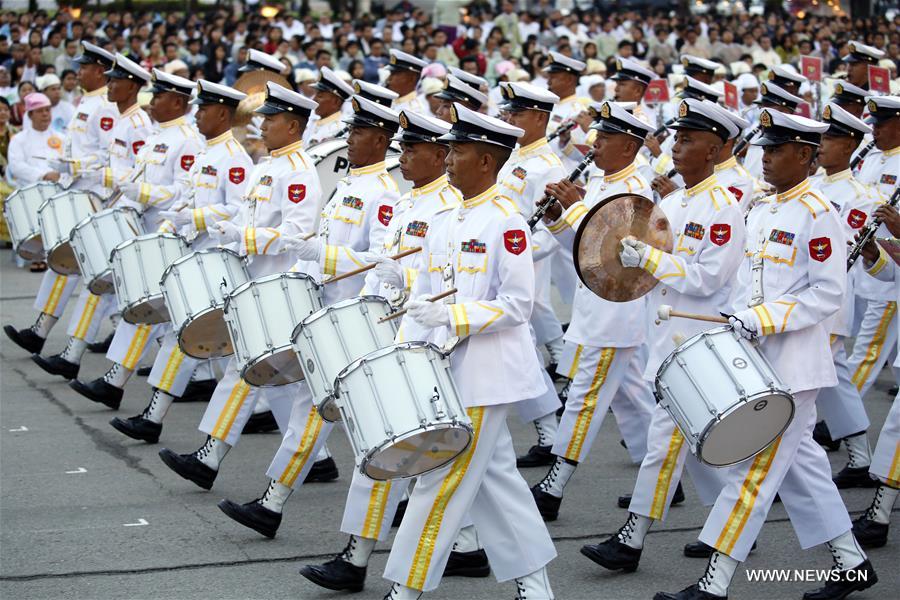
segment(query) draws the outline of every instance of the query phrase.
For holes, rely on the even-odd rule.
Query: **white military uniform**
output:
[[[586,145],[588,133],[579,126],[575,126],[570,131],[569,143],[562,145],[558,136],[550,145],[552,150],[562,161],[564,169],[567,173],[573,170],[584,155],[574,146],[579,145]],[[554,133],[561,125],[573,119],[578,115],[589,108],[591,101],[587,98],[572,95],[561,99],[554,107],[548,122],[547,135]]]
[[[850,530],[851,524],[845,506],[831,478],[831,467],[823,449],[811,439],[816,418],[815,401],[818,389],[837,384],[829,342],[830,317],[839,310],[846,284],[844,234],[834,209],[821,192],[812,189],[807,179],[792,189],[766,198],[748,214],[746,256],[737,273],[733,291],[733,307],[741,321],[755,323],[762,340],[759,348],[771,364],[777,366],[781,378],[793,393],[795,408],[794,418],[783,434],[758,456],[733,466],[725,472],[726,483],[711,512],[700,535],[700,540],[738,561],[745,560],[761,528],[776,493],[780,494],[803,549],[829,541]],[[757,257],[763,258],[762,303],[748,309],[748,303],[755,290],[751,265]]]
[[[896,351],[897,329],[893,324],[896,318],[897,306],[893,288],[890,284],[870,277],[858,277],[855,294],[865,301],[865,309],[848,363],[853,384],[857,387],[861,397],[865,395],[890,357]],[[869,187],[874,197],[881,202],[886,202],[897,187],[900,176],[900,146],[885,152],[874,147],[867,156],[856,177],[860,183]],[[879,230],[879,236],[884,237],[888,235],[883,225]]]
[[[428,110],[428,103],[414,91],[394,100],[391,106],[392,109],[397,112],[404,111],[422,114],[426,114]]]
[[[281,252],[283,238],[300,236],[312,231],[321,191],[318,176],[312,160],[303,149],[301,140],[272,152],[254,167],[247,180],[248,191],[244,205],[233,220],[240,228],[239,254],[249,256],[251,278],[287,271],[293,262],[291,254]],[[261,392],[265,393],[282,433],[286,431],[291,394],[308,387],[304,384],[284,386],[277,389],[264,389],[252,387],[241,379],[233,357],[228,363],[223,377],[217,386],[200,423],[199,430],[232,446],[237,442]]]
[[[566,349],[558,370],[572,380],[568,398],[552,448],[553,454],[577,463],[583,461],[590,449],[613,399],[620,390],[620,385],[629,369],[643,369],[643,353],[638,351],[645,339],[646,303],[644,298],[620,303],[603,300],[580,282],[576,291],[571,322],[565,335]],[[616,173],[605,175],[595,174],[588,181],[584,200],[571,205],[550,228],[569,247],[588,210],[608,197],[627,193],[649,196],[650,188],[646,180],[638,174],[636,162]],[[621,389],[628,403],[618,403],[613,407],[617,420],[636,420],[636,427],[621,431],[639,434],[624,440],[629,450],[638,460],[643,459],[647,444],[647,432],[655,401],[645,381],[642,387]]]
[[[311,120],[303,136],[304,146],[311,147],[333,137],[345,127],[341,120],[343,112],[339,111],[323,118],[317,117]]]
[[[188,203],[185,209],[191,212],[191,223],[181,229],[179,233],[191,237],[196,233],[191,249],[195,251],[210,247],[212,243],[206,231],[219,221],[233,218],[240,210],[253,164],[248,154],[229,130],[223,134],[206,142],[205,147],[196,157],[184,185],[176,188],[173,202],[177,204]],[[187,356],[180,349],[175,332],[170,330],[165,335],[148,379],[148,384],[175,397],[180,397],[189,383],[193,372],[203,361]],[[160,226],[160,231],[171,231],[175,228],[169,221]]]
[[[509,404],[540,395],[545,388],[528,329],[534,286],[530,236],[526,222],[512,202],[503,198],[496,185],[479,194],[467,200],[450,214],[448,228],[424,242],[430,266],[428,275],[417,278],[414,295],[432,295],[455,286],[459,290],[447,310],[450,326],[437,329],[438,338],[459,337],[461,341],[451,356],[451,368],[461,399],[473,421],[474,437],[467,451],[450,464],[418,478],[387,563],[384,577],[414,589],[427,591],[437,588],[459,530],[467,514],[471,516],[499,582],[523,576],[541,569],[557,554],[525,483],[515,466],[515,453],[505,419]]]
[[[673,254],[653,248],[644,254],[641,266],[659,280],[660,284],[647,296],[649,306],[671,305],[674,310],[702,314],[716,314],[726,305],[729,285],[741,258],[745,233],[743,215],[733,196],[718,183],[714,173],[690,189],[679,189],[663,198],[659,205],[668,220],[675,237]],[[710,503],[718,493],[720,483],[719,474],[713,469],[703,465],[687,452],[683,436],[667,412],[657,404],[654,410],[648,434],[648,448],[637,478],[629,508],[630,512],[657,520],[664,520],[683,468],[687,465],[702,500]],[[657,319],[650,322],[647,339],[649,355],[644,375],[646,380],[653,381],[661,364],[675,348],[674,335],[689,337],[712,327],[704,322],[689,320],[663,321]]]

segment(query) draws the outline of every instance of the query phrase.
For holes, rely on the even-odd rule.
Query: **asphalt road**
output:
[[[260,495],[266,485],[265,470],[279,442],[277,434],[245,436],[227,458],[212,492],[203,491],[173,474],[156,456],[162,445],[184,452],[197,448],[205,439],[197,430],[203,404],[175,404],[166,421],[161,444],[152,446],[127,439],[107,425],[111,417],[136,415],[149,400],[149,388],[143,378],[134,377],[127,387],[123,408],[116,414],[77,395],[62,381],[40,371],[19,348],[0,335],[0,595],[4,598],[153,598],[204,599],[253,598],[332,599],[342,595],[317,588],[296,573],[301,565],[330,558],[347,540],[338,530],[352,463],[349,445],[342,433],[333,434],[329,444],[342,471],[337,482],[307,485],[290,498],[279,534],[274,540],[265,539],[227,519],[214,505],[222,497],[245,501]],[[550,564],[551,580],[557,599],[646,599],[659,590],[678,590],[697,580],[706,562],[682,556],[682,544],[695,540],[706,514],[686,479],[687,501],[650,531],[639,571],[628,575],[607,573],[580,555],[579,547],[607,537],[621,525],[627,513],[615,506],[617,496],[631,490],[637,470],[621,446],[614,419],[606,419],[590,459],[582,465],[568,487],[560,519],[549,526],[560,556]],[[799,598],[805,589],[819,586],[811,582],[750,583],[744,568],[828,568],[831,556],[822,546],[802,552],[781,505],[775,505],[760,538],[759,548],[739,570],[731,590],[732,599]],[[0,319],[23,327],[33,321],[32,301],[41,277],[13,267],[8,249],[0,252]],[[473,600],[514,597],[514,585],[493,580],[448,578],[428,598]],[[900,531],[893,531],[889,545],[870,554],[881,582],[858,598],[895,598],[900,577]],[[872,423],[870,437],[873,445],[890,405],[890,373],[885,371],[865,400]],[[380,599],[389,586],[381,577],[389,545],[378,547],[369,568],[368,588],[356,597]],[[850,490],[843,494],[849,510],[856,515],[869,505],[872,490]],[[101,355],[86,354],[81,373],[90,378],[104,373],[107,363]],[[534,442],[532,430],[513,418],[510,424],[520,451]],[[69,310],[45,346],[54,353],[62,349]],[[543,468],[524,472],[530,482],[538,481],[544,472]],[[844,453],[831,453],[833,467],[843,467]],[[893,521],[898,526],[897,506]]]

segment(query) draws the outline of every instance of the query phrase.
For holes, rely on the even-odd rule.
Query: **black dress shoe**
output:
[[[540,485],[537,484],[531,488],[532,494],[535,500],[538,509],[544,521],[549,522],[557,520],[562,499],[554,496],[540,489]]]
[[[642,550],[632,548],[620,542],[614,536],[596,545],[586,545],[581,548],[581,553],[597,564],[609,570],[621,570],[625,572],[632,572],[637,569],[641,555]]]
[[[110,347],[115,333],[110,333],[105,339],[101,341],[88,344],[87,349],[90,353],[106,354]]]
[[[217,471],[211,468],[198,459],[193,453],[189,454],[178,454],[164,447],[159,453],[160,457],[167,466],[180,476],[194,483],[200,487],[207,490],[211,489],[217,475]]]
[[[887,543],[887,539],[889,528],[889,524],[881,524],[869,519],[865,514],[852,522],[852,533],[862,547],[868,549],[882,547]]]
[[[825,448],[829,451],[837,451],[840,447],[840,440],[833,440],[827,425],[824,421],[818,421],[814,427],[813,436],[814,441]]]
[[[895,385],[888,389],[888,394],[891,398],[895,397],[899,392],[900,394],[900,386]]]
[[[45,358],[38,354],[32,354],[31,358],[41,369],[50,374],[61,376],[68,380],[76,379],[81,365],[72,363],[64,359],[58,354]]]
[[[682,484],[679,482],[673,495],[671,506],[679,505],[685,501],[685,495],[683,489]],[[629,507],[632,496],[630,493],[625,495],[619,496],[617,503],[619,508],[628,509]]]
[[[825,586],[804,593],[803,600],[842,600],[854,592],[869,588],[877,583],[878,578],[870,561],[867,559],[856,568],[840,571],[841,577],[836,581],[828,581]],[[848,577],[849,573],[853,575]]]
[[[698,584],[694,584],[676,593],[659,592],[654,595],[654,600],[727,600],[727,596],[720,596],[714,595],[699,588]]]
[[[269,538],[274,538],[282,520],[282,514],[271,510],[263,506],[258,499],[243,504],[239,504],[227,499],[223,499],[217,505],[227,516],[239,523]]]
[[[366,567],[357,567],[339,556],[321,565],[306,565],[300,570],[300,574],[317,585],[331,590],[355,593],[363,590],[366,576]]]
[[[847,489],[856,487],[871,488],[878,486],[878,481],[870,476],[869,471],[869,467],[862,467],[855,468],[846,466],[833,477],[833,481],[838,489]]]
[[[517,468],[528,468],[552,465],[556,461],[556,456],[552,454],[551,450],[552,446],[550,445],[543,446],[539,445],[534,445],[529,448],[528,452],[524,455],[517,457]]]
[[[111,426],[120,432],[129,437],[136,440],[144,441],[150,444],[154,444],[158,442],[162,429],[162,424],[153,422],[145,418],[143,414],[123,419],[118,417],[114,418],[109,422]]]
[[[186,386],[185,390],[181,396],[173,398],[173,402],[204,402],[209,401],[217,385],[217,380],[213,379],[212,380],[192,381]]]
[[[490,576],[490,566],[486,552],[482,548],[474,551],[464,552],[451,551],[443,576],[457,576],[475,578],[481,578]]]
[[[30,328],[26,328],[19,330],[10,325],[5,325],[4,330],[7,336],[16,344],[27,351],[32,354],[39,354],[44,346],[45,339],[39,336]]]
[[[398,504],[397,508],[394,515],[391,526],[392,528],[396,528],[400,526],[402,522],[404,516],[408,505],[408,500],[401,500]]]
[[[120,405],[124,390],[116,387],[108,383],[102,378],[98,378],[88,383],[75,379],[69,382],[69,386],[74,390],[85,397],[95,402],[103,404],[108,407],[117,410]]]
[[[271,411],[267,411],[260,413],[252,414],[245,425],[242,434],[248,434],[265,433],[277,430],[278,426],[276,421]]]
[[[338,478],[339,472],[335,462],[332,457],[328,457],[323,460],[317,461],[312,466],[304,479],[304,483],[323,482],[327,482],[332,481]]]
[[[139,367],[136,371],[135,374],[140,377],[148,377],[152,371],[152,366],[147,366],[143,367]]]
[[[689,543],[684,546],[683,552],[686,557],[697,558],[710,558],[714,550],[712,547],[698,540],[697,542]],[[757,542],[754,542],[751,548],[751,552],[756,550],[757,546]]]

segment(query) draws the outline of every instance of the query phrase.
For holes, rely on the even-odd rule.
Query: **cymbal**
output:
[[[625,268],[618,259],[621,249],[620,240],[628,236],[632,236],[658,249],[671,253],[673,246],[673,236],[669,223],[662,210],[648,198],[633,194],[619,194],[606,199],[590,209],[583,219],[574,241],[574,256],[576,272],[586,287],[600,297],[612,302],[627,302],[641,297],[651,291],[659,281],[641,267]]]
[[[236,81],[233,88],[248,95],[239,104],[235,114],[234,127],[244,127],[249,122],[255,109],[262,105],[265,99],[266,84],[270,81],[291,89],[290,83],[285,77],[267,70],[258,70],[245,73]]]

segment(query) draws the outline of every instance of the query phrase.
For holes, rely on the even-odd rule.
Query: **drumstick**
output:
[[[457,288],[452,288],[443,292],[428,298],[427,302],[434,302],[452,295],[458,291]],[[398,318],[407,313],[407,309],[404,308],[379,319],[378,323],[381,323]]]
[[[360,274],[375,268],[378,263],[371,263],[367,265],[331,278],[323,282],[323,284],[329,284]],[[405,257],[418,252],[422,250],[421,246],[413,248],[389,257],[390,259],[395,260]]]
[[[310,233],[303,235],[300,239],[307,241],[317,236],[317,232],[310,232]]]
[[[729,323],[728,319],[724,317],[715,315],[706,315],[681,312],[673,310],[672,306],[666,305],[659,305],[657,313],[659,320],[668,320],[673,317],[676,317],[725,324]]]

